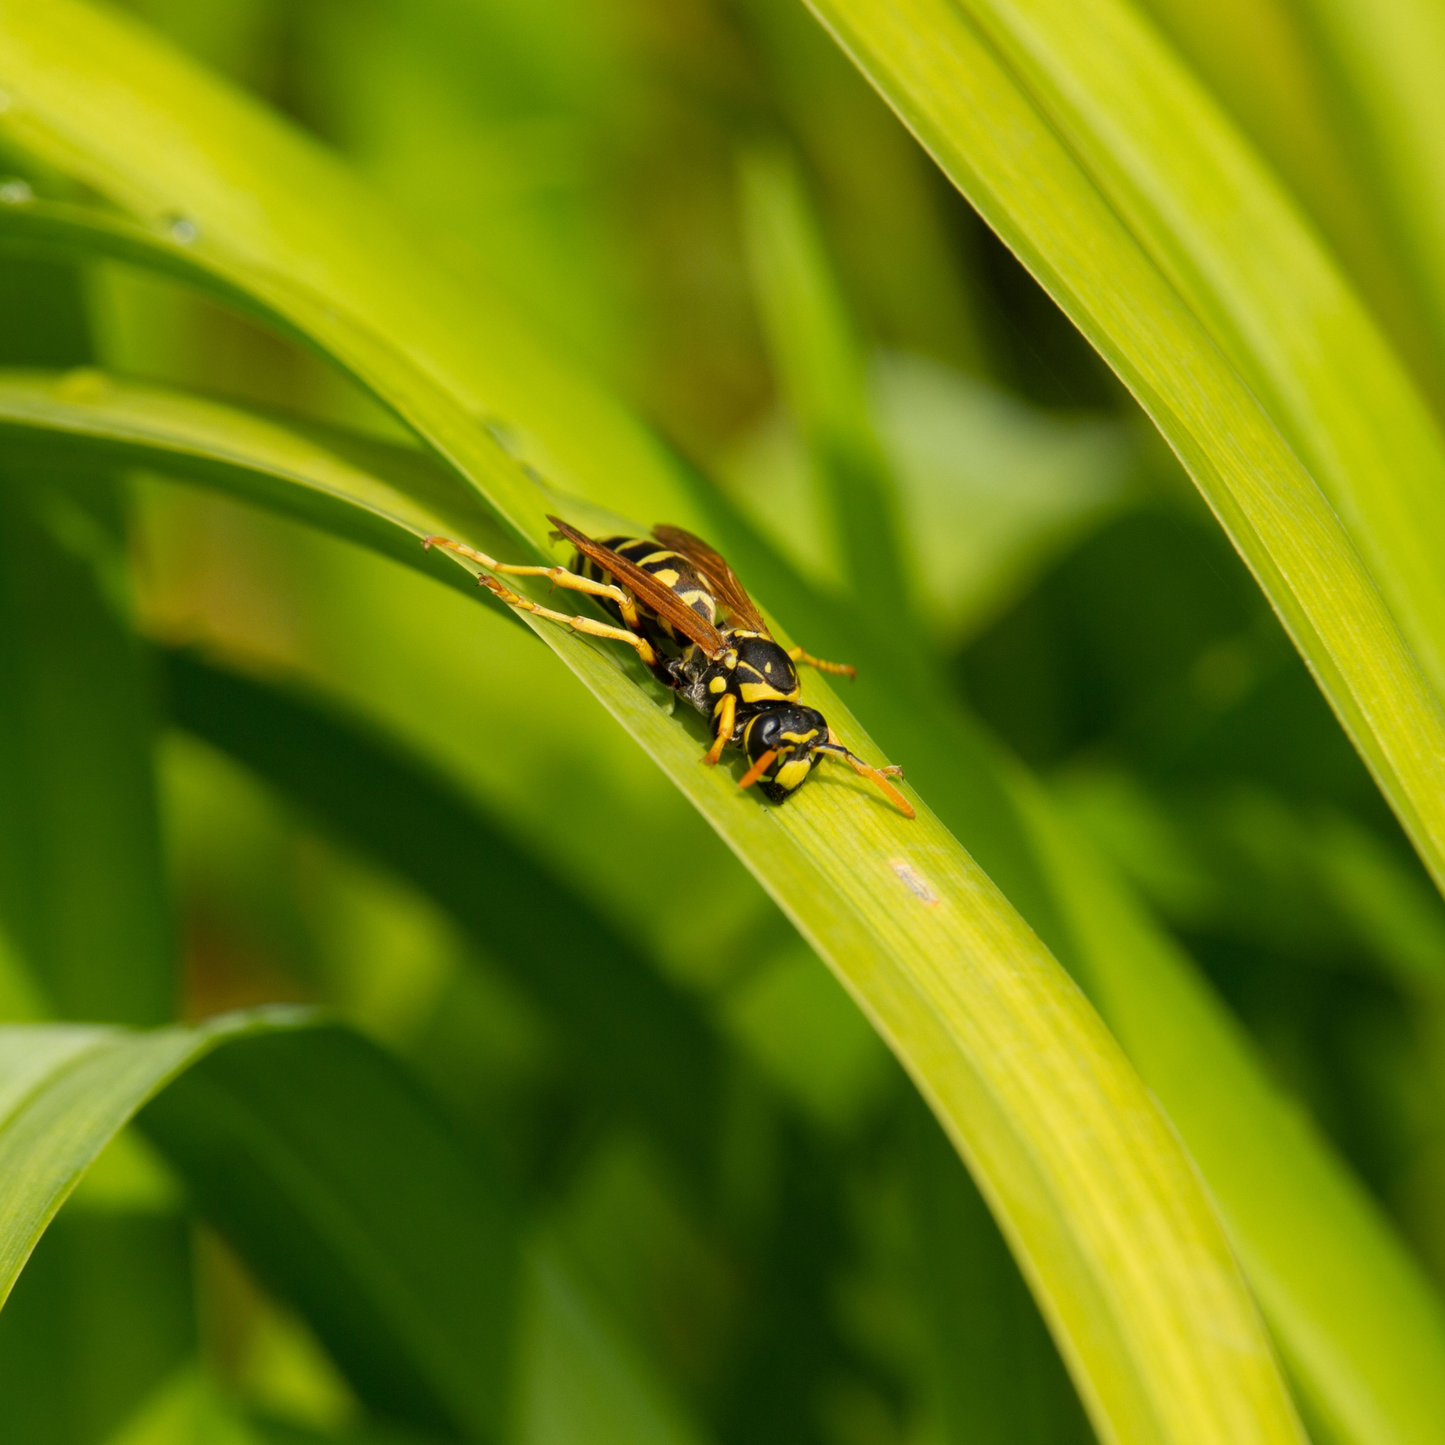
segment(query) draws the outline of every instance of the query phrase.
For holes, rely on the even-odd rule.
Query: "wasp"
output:
[[[822,757],[840,760],[871,781],[910,819],[915,810],[887,779],[902,776],[901,767],[871,767],[842,744],[820,712],[800,702],[799,663],[836,675],[854,676],[855,668],[815,658],[799,647],[782,648],[729,565],[713,547],[682,528],[658,525],[650,537],[611,536],[597,541],[552,515],[555,538],[570,542],[576,551],[572,568],[505,564],[450,538],[426,537],[423,546],[440,546],[475,561],[485,569],[478,580],[506,604],[591,635],[630,645],[655,678],[707,717],[714,738],[702,761],[714,766],[728,746],[742,750],[751,762],[738,786],[757,786],[771,802],[781,802],[802,786]],[[613,622],[555,612],[519,594],[490,574],[547,577],[554,585],[593,596]]]

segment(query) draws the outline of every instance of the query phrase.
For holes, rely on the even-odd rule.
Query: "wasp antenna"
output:
[[[830,743],[819,745],[818,750],[839,756],[849,763],[858,775],[868,778],[898,809],[904,816],[911,820],[916,818],[916,810],[889,781],[886,772],[901,776],[901,769],[891,766],[887,769],[875,768],[859,758],[834,738]]]
[[[740,789],[746,789],[759,780],[777,758],[777,750],[769,750],[760,756],[740,780],[738,785]]]

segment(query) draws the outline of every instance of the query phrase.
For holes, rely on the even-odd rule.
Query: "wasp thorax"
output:
[[[798,696],[799,686],[795,665],[785,650],[772,639],[754,634],[733,635],[733,647],[737,660],[735,671],[739,700],[745,707],[777,701],[791,701]]]

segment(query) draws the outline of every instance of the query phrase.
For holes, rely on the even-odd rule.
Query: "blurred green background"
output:
[[[49,939],[45,991],[62,1015],[150,1023],[271,1001],[319,1002],[411,1061],[520,1200],[547,1250],[539,1254],[515,1382],[518,1438],[530,1441],[1048,1442],[1091,1439],[1047,1336],[974,1189],[880,1040],[748,874],[654,766],[520,627],[388,562],[217,496],[140,475],[117,503],[79,484],[38,511],[21,491],[0,512],[7,571],[12,616],[128,610],[155,648],[103,687],[136,687],[136,727],[160,720],[158,827],[179,914],[179,1001],[101,985],[74,964],[88,940]],[[801,9],[760,0],[145,0],[130,9],[349,158],[444,246],[625,398],[825,594],[839,586],[851,539],[830,513],[818,471],[820,418],[779,314],[808,305],[855,342],[867,372],[838,384],[891,475],[902,575],[874,577],[865,596],[886,642],[890,606],[912,609],[928,642],[897,642],[1041,775],[1203,965],[1284,1088],[1312,1113],[1436,1278],[1445,1275],[1445,911],[1253,582],[1129,397]],[[48,1233],[0,1320],[0,1418],[6,1445],[86,1445],[383,1434],[315,1339],[211,1231],[188,1224],[177,1185],[140,1135],[122,1136]],[[6,363],[105,367],[395,436],[388,419],[310,356],[185,292],[117,267],[8,262],[0,274]],[[638,1112],[617,1059],[588,1050],[527,964],[591,931],[633,957],[708,1053],[710,1113]],[[349,761],[396,786],[395,814],[347,822],[324,777],[284,778],[228,734],[228,721],[283,702],[286,729],[320,716],[355,745]],[[481,900],[531,887],[537,904],[493,936]],[[779,226],[807,250],[814,293],[790,281]],[[16,635],[9,677],[43,678],[48,662]],[[418,887],[407,857],[449,857],[445,886]],[[253,677],[282,683],[259,700],[244,692]]]

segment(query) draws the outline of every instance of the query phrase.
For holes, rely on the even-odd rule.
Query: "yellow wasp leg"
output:
[[[703,759],[704,763],[710,766],[717,764],[725,747],[731,738],[736,724],[736,697],[728,692],[723,698],[718,713],[717,731],[713,744]]]
[[[788,650],[788,655],[793,661],[802,663],[824,673],[847,676],[851,679],[856,678],[856,669],[853,665],[836,663],[816,658],[809,654],[799,646]]]
[[[544,607],[510,590],[494,578],[483,575],[478,580],[507,605],[521,609],[591,636],[623,642],[635,648],[642,662],[650,667],[656,665],[659,659],[653,647],[639,634],[583,616],[570,616]]]
[[[512,575],[549,577],[553,585],[609,599],[617,604],[626,622],[636,625],[638,618],[635,602],[631,595],[614,585],[598,582],[559,566],[518,565],[501,563],[483,553],[464,544],[442,536],[432,535],[423,538],[423,547],[429,549],[434,545],[454,552],[478,563],[489,571]]]

